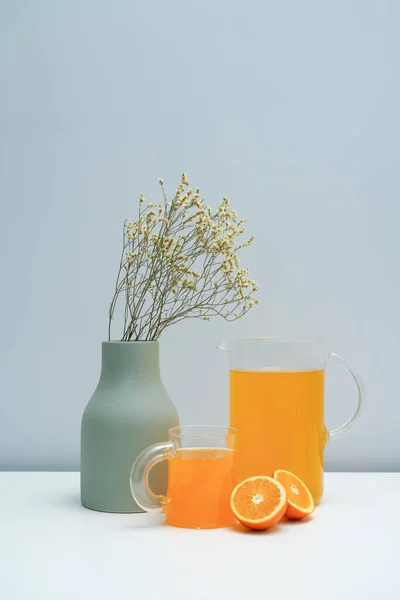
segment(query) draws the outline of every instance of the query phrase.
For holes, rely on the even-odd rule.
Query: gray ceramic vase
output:
[[[159,342],[123,342],[111,341],[102,343],[102,365],[99,383],[83,414],[81,433],[81,501],[84,506],[100,511],[121,513],[142,512],[131,495],[129,478],[132,464],[143,449],[152,444],[168,440],[168,429],[179,424],[177,412],[162,383],[159,366]],[[166,494],[167,476],[166,464],[161,464],[152,469],[151,484],[154,493]]]

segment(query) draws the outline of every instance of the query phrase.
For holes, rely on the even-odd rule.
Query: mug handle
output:
[[[352,376],[357,386],[358,394],[358,405],[353,415],[341,426],[327,433],[327,442],[333,441],[348,431],[358,417],[362,403],[365,397],[365,390],[363,382],[359,374],[340,356],[329,351],[328,356],[333,359],[346,369]]]
[[[154,444],[145,449],[138,457],[133,465],[130,476],[130,484],[132,495],[139,507],[148,512],[153,511],[159,511],[167,502],[166,496],[154,494],[149,485],[149,474],[151,469],[158,463],[172,458],[175,454],[175,448],[173,443],[169,441],[161,443]]]

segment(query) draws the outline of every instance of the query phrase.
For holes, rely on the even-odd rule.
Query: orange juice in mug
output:
[[[256,475],[270,475],[277,469],[285,469],[294,473],[304,481],[312,493],[315,503],[320,501],[323,491],[324,450],[326,443],[340,436],[353,424],[358,414],[364,393],[362,381],[357,373],[339,356],[326,351],[323,341],[318,339],[286,338],[245,338],[224,342],[219,348],[230,352],[230,421],[232,426],[238,429],[236,452],[236,457],[239,480]],[[326,429],[324,419],[324,370],[329,358],[334,359],[347,369],[353,377],[358,389],[358,405],[355,413],[344,425],[330,432]]]
[[[178,527],[204,529],[230,526],[236,522],[230,507],[230,496],[236,482],[234,459],[234,447],[236,432],[233,428],[209,426],[190,426],[186,427],[175,427],[169,430],[169,441],[151,446],[140,455],[133,466],[131,476],[131,489],[136,502],[146,511],[163,508],[167,524]],[[148,484],[148,475],[152,467],[162,460],[168,460],[168,488],[166,497],[154,495]]]

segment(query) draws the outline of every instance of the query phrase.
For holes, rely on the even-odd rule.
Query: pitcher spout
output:
[[[217,346],[217,350],[224,351],[230,351],[231,349],[231,344],[232,340],[226,340],[219,345]]]

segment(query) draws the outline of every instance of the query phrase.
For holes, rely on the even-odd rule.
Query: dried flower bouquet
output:
[[[245,232],[245,219],[239,220],[235,211],[230,208],[228,197],[224,197],[215,213],[200,197],[200,189],[192,190],[184,172],[173,199],[169,202],[165,192],[163,180],[159,180],[163,196],[163,202],[146,204],[144,195],[140,197],[139,216],[135,223],[126,218],[123,229],[123,246],[115,291],[109,310],[109,339],[111,339],[111,327],[118,301],[124,299],[124,325],[122,341],[157,340],[165,328],[185,318],[199,318],[207,320],[214,316],[220,316],[227,320],[237,320],[259,302],[252,294],[258,290],[257,284],[249,278],[248,269],[239,267],[239,251],[251,244],[253,237],[241,243],[239,239]]]

